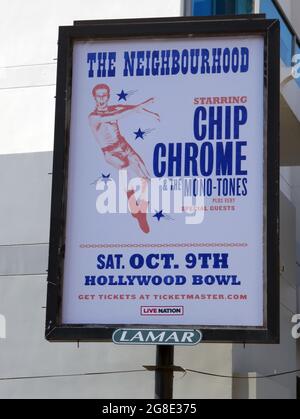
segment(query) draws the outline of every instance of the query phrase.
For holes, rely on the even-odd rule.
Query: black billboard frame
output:
[[[272,344],[279,343],[279,300],[280,294],[279,283],[279,129],[280,69],[280,28],[278,20],[265,19],[260,15],[245,16],[241,15],[233,19],[225,16],[208,18],[194,17],[97,21],[75,22],[75,26],[65,26],[59,28],[54,150],[50,238],[45,338],[50,341],[71,341],[110,342],[114,331],[118,328],[129,327],[144,328],[140,325],[66,325],[61,322],[62,289],[65,241],[68,160],[72,70],[72,46],[74,41],[97,39],[106,40],[113,39],[150,38],[174,36],[178,37],[241,36],[259,35],[264,37],[265,47],[265,72],[264,76],[265,92],[265,154],[266,160],[264,177],[266,185],[264,197],[265,219],[265,233],[266,237],[264,241],[266,274],[265,280],[266,294],[265,303],[266,323],[264,328],[196,327],[203,332],[203,342],[234,343],[257,343]]]

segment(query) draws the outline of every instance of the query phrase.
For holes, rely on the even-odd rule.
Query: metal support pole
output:
[[[174,346],[164,345],[157,345],[156,354],[156,359],[155,382],[155,399],[172,399],[173,395],[173,388],[174,354]]]

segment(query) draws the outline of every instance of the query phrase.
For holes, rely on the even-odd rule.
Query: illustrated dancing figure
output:
[[[149,173],[143,160],[133,148],[128,143],[121,133],[119,127],[118,121],[122,118],[126,117],[133,113],[143,113],[153,117],[159,121],[160,119],[159,115],[145,108],[145,106],[154,102],[154,98],[151,98],[137,105],[108,105],[110,97],[110,89],[108,85],[104,84],[98,84],[93,88],[92,93],[96,103],[96,108],[89,114],[89,123],[97,143],[100,147],[104,155],[105,160],[112,166],[117,169],[126,169],[131,172],[133,176],[141,179],[142,188],[141,189],[141,198],[137,204],[134,196],[135,190],[128,190],[127,195],[130,211],[132,215],[137,221],[142,231],[147,234],[150,230],[147,220],[147,215],[148,203],[146,194],[150,177]]]

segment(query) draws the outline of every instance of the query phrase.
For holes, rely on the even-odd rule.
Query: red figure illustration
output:
[[[147,220],[147,215],[148,203],[146,194],[150,177],[149,173],[142,159],[138,154],[128,143],[121,133],[119,127],[118,121],[123,118],[133,113],[144,113],[160,121],[159,115],[146,109],[145,106],[154,102],[154,98],[151,98],[137,105],[108,105],[110,97],[110,89],[108,85],[104,84],[98,84],[93,88],[92,93],[96,103],[96,108],[89,116],[89,123],[97,143],[100,147],[104,155],[105,160],[112,166],[117,169],[127,169],[133,176],[141,179],[142,186],[141,191],[141,197],[138,204],[134,196],[135,191],[131,190],[127,191],[127,195],[130,211],[132,215],[138,222],[139,226],[144,233],[149,233],[150,229]]]

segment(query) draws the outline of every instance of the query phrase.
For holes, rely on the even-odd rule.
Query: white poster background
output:
[[[73,56],[71,119],[68,185],[66,243],[63,290],[62,322],[66,324],[108,324],[234,326],[263,326],[263,93],[264,43],[262,37],[220,37],[216,38],[147,40],[91,42],[75,42]],[[95,102],[91,92],[94,86],[100,83],[107,83],[111,90],[110,104],[137,104],[154,96],[155,102],[147,108],[160,114],[161,123],[143,114],[133,114],[119,122],[120,130],[125,139],[143,159],[152,177],[153,150],[156,143],[196,142],[193,131],[193,120],[196,107],[193,102],[195,97],[218,97],[247,96],[248,123],[241,128],[242,136],[241,141],[247,141],[247,161],[244,165],[248,171],[248,196],[235,198],[235,211],[206,211],[202,224],[190,225],[185,223],[186,214],[170,214],[171,220],[158,220],[148,213],[150,233],[144,234],[131,214],[99,214],[96,209],[96,200],[100,193],[92,183],[104,173],[116,181],[119,173],[104,160],[103,153],[94,138],[88,122],[88,116],[95,108]],[[123,51],[205,48],[226,48],[247,47],[250,52],[250,65],[248,73],[209,74],[136,77],[123,77]],[[85,286],[86,275],[150,275],[185,275],[187,279],[186,285],[151,285]],[[113,51],[117,52],[116,77],[88,78],[87,53]],[[173,253],[178,268],[166,271],[160,267],[154,270],[145,267],[138,271],[129,267],[129,257],[136,253],[146,256],[152,253]],[[197,268],[190,270],[185,267],[185,256],[189,253],[229,253],[229,269],[223,270]],[[191,275],[237,275],[241,286],[191,285]],[[109,255],[122,254],[122,269],[97,270],[97,258],[99,254]],[[181,307],[184,315],[141,316],[141,307]],[[134,133],[140,129],[150,131],[143,139],[136,140]],[[118,94],[123,90],[131,93],[126,101],[118,102]],[[212,206],[215,196],[205,198],[205,205]],[[109,245],[109,248],[92,248],[97,245]],[[198,295],[198,300],[186,298],[192,295]],[[235,244],[248,244],[241,248]],[[246,301],[239,298],[246,295]]]

